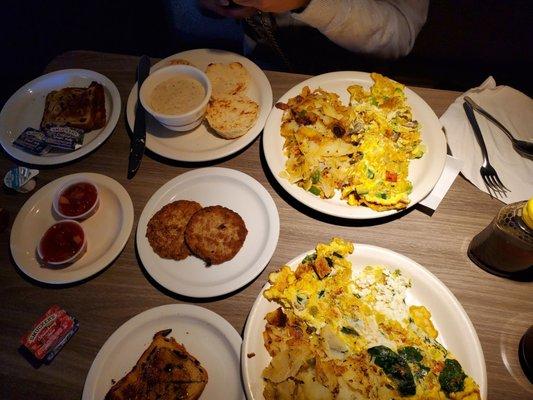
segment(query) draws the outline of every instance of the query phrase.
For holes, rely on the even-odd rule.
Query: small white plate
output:
[[[413,285],[407,292],[406,302],[409,306],[414,304],[427,306],[432,315],[432,320],[439,333],[437,340],[455,355],[466,373],[474,379],[479,385],[482,399],[487,399],[487,384],[486,367],[483,352],[475,329],[464,309],[450,290],[434,275],[421,265],[405,256],[387,249],[375,246],[356,243],[354,253],[348,257],[353,267],[354,274],[359,273],[366,265],[381,265],[386,266],[393,270],[400,269],[405,276],[411,279]],[[264,298],[263,293],[271,285],[267,283],[256,299],[248,317],[245,329],[241,355],[242,370],[244,385],[248,400],[263,400],[263,388],[262,372],[269,363],[271,358],[264,346],[262,333],[265,327],[265,315],[280,306],[276,303],[270,302]],[[313,252],[313,250],[298,256],[286,264],[294,270],[305,256]],[[255,353],[255,357],[247,358],[248,353]]]
[[[281,119],[284,112],[274,107],[269,116],[266,123],[263,136],[263,147],[266,161],[274,177],[283,188],[293,197],[302,203],[320,212],[337,217],[352,219],[370,219],[383,217],[399,212],[395,210],[379,212],[363,206],[349,206],[345,200],[341,200],[339,191],[332,199],[322,199],[279,176],[280,172],[285,169],[286,157],[283,150],[284,138],[280,135]],[[409,167],[409,179],[413,185],[413,190],[409,196],[411,201],[407,207],[412,207],[428,195],[437,182],[444,168],[446,157],[446,139],[438,118],[430,107],[425,101],[409,88],[404,88],[408,103],[411,107],[414,118],[421,124],[421,134],[422,140],[427,150],[422,158],[411,160]],[[346,89],[353,84],[359,84],[366,88],[370,87],[373,83],[369,73],[352,71],[329,73],[313,77],[295,86],[282,96],[279,101],[285,103],[291,98],[299,94],[304,86],[308,86],[312,89],[321,88],[339,95],[343,104],[348,104],[349,95]]]
[[[240,55],[227,51],[208,49],[195,49],[170,56],[156,63],[150,70],[153,71],[168,65],[170,60],[177,59],[185,59],[204,72],[209,63],[221,63],[240,62],[246,69],[250,76],[250,84],[246,94],[259,104],[259,114],[256,122],[245,135],[231,140],[223,139],[210,129],[205,121],[199,127],[187,132],[175,132],[164,127],[150,115],[146,113],[146,147],[153,152],[169,159],[190,162],[198,162],[209,161],[228,156],[237,152],[252,142],[261,132],[272,106],[272,91],[270,83],[263,71],[255,63]],[[128,124],[133,130],[135,118],[135,110],[138,97],[137,84],[135,84],[132,89],[128,98],[126,110]]]
[[[118,90],[112,81],[103,75],[90,70],[80,69],[66,69],[43,75],[28,83],[15,92],[6,103],[0,113],[0,144],[9,155],[22,162],[37,165],[57,165],[75,160],[91,152],[101,145],[112,133],[117,123],[121,109],[121,99]],[[103,128],[85,133],[83,146],[74,151],[66,153],[52,152],[42,156],[37,156],[23,151],[13,146],[12,142],[28,127],[39,128],[43,116],[46,95],[52,91],[68,87],[88,87],[93,80],[103,85],[105,94],[106,124]]]
[[[139,256],[147,272],[160,284],[172,292],[187,296],[201,298],[212,297],[230,293],[242,287],[254,279],[267,265],[276,247],[279,235],[279,215],[273,199],[264,187],[254,179],[241,172],[224,168],[204,168],[185,173],[171,180],[164,185],[150,198],[139,219],[136,239]],[[226,207],[238,213],[244,220],[248,233],[243,246],[234,258],[224,263],[207,267],[204,261],[193,256],[179,261],[160,258],[152,249],[146,237],[147,224],[153,215],[165,205],[178,200],[194,200],[204,207],[218,205]]]
[[[106,267],[119,255],[126,243],[132,230],[134,214],[131,198],[123,186],[113,179],[104,175],[92,173],[79,173],[62,177],[46,185],[29,198],[20,210],[15,220],[11,231],[10,242],[11,253],[15,262],[23,273],[38,281],[51,284],[63,284],[75,282],[88,278]],[[88,241],[87,252],[76,262],[62,269],[53,269],[41,267],[36,252],[39,241],[48,228],[61,218],[54,216],[52,203],[56,191],[67,181],[73,179],[88,179],[97,185],[99,190],[100,204],[98,209],[94,215],[81,222]]]
[[[239,364],[240,350],[242,339],[235,329],[223,318],[214,312],[198,306],[182,304],[171,304],[150,309],[134,317],[125,323],[112,334],[100,350],[92,364],[86,379],[81,400],[102,400],[112,386],[112,379],[118,381],[130,371],[151,342],[155,333],[165,329],[173,329],[169,336],[185,346],[186,350],[198,360],[208,373],[208,383],[199,399],[244,400]]]

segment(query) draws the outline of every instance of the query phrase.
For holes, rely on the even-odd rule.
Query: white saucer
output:
[[[43,75],[28,83],[15,92],[6,103],[0,113],[0,144],[9,155],[22,162],[35,165],[57,165],[75,160],[91,152],[101,145],[112,133],[117,123],[121,109],[121,99],[118,90],[112,81],[103,75],[91,70],[79,69],[66,69]],[[103,85],[105,94],[106,124],[103,128],[86,133],[82,147],[69,153],[52,152],[41,156],[33,155],[14,147],[12,143],[26,128],[30,127],[38,129],[42,118],[47,94],[54,90],[70,87],[88,87],[93,80]]]
[[[245,135],[231,140],[223,139],[208,127],[205,121],[193,130],[185,132],[176,132],[164,127],[146,112],[146,147],[153,152],[169,159],[190,162],[199,162],[215,160],[235,153],[247,146],[261,133],[272,106],[272,91],[270,83],[263,71],[255,63],[240,55],[227,51],[208,49],[195,49],[170,56],[156,63],[150,70],[153,71],[168,65],[170,60],[177,59],[187,60],[196,67],[204,71],[209,63],[221,63],[240,62],[246,69],[250,76],[250,83],[246,94],[259,104],[259,114],[255,123]],[[136,83],[132,89],[128,98],[126,109],[127,121],[132,130],[134,126],[136,105],[138,96]]]
[[[209,380],[199,400],[244,400],[244,394],[240,377],[240,350],[242,339],[235,329],[223,318],[210,310],[198,306],[182,304],[171,304],[150,309],[134,317],[125,323],[112,334],[99,351],[86,378],[82,400],[102,400],[112,385],[112,380],[118,381],[129,372],[152,341],[153,336],[156,332],[166,329],[173,329],[167,337],[174,337],[178,343],[183,344],[188,352],[196,358],[207,371]]]
[[[372,219],[397,214],[398,210],[377,211],[367,207],[349,205],[346,200],[341,200],[339,190],[332,199],[323,199],[281,177],[280,173],[285,170],[287,158],[283,147],[285,140],[280,133],[283,111],[274,106],[266,122],[263,137],[263,148],[267,164],[277,182],[294,198],[310,208],[329,215],[349,219]],[[406,87],[405,92],[408,105],[412,108],[413,118],[420,123],[422,141],[427,150],[422,158],[410,160],[409,165],[409,179],[414,186],[409,196],[410,202],[406,208],[414,206],[428,195],[438,181],[444,168],[446,159],[446,139],[439,120],[435,113],[427,103],[413,91]],[[338,94],[343,104],[348,104],[349,94],[347,90],[348,86],[355,84],[368,88],[373,85],[373,81],[369,73],[353,71],[339,71],[312,77],[298,84],[285,93],[278,101],[286,103],[290,99],[300,94],[303,87],[308,86],[312,89],[320,88]]]
[[[88,278],[106,267],[119,255],[126,243],[132,230],[134,214],[132,201],[126,190],[118,182],[107,176],[93,173],[80,173],[62,177],[46,185],[29,198],[20,210],[15,220],[11,231],[10,242],[11,253],[15,262],[23,273],[38,281],[51,284],[63,284],[75,282]],[[61,269],[42,268],[36,254],[36,249],[42,236],[49,227],[60,219],[53,214],[52,202],[56,192],[64,182],[68,180],[86,178],[97,185],[99,190],[100,202],[99,208],[93,216],[81,222],[88,241],[88,250],[81,258],[71,265]]]
[[[172,292],[187,296],[201,298],[218,296],[232,292],[242,287],[259,275],[269,262],[276,247],[279,235],[279,216],[275,203],[266,189],[256,180],[241,172],[224,168],[205,168],[190,171],[175,178],[165,184],[150,198],[139,219],[136,239],[139,256],[147,272],[160,284]],[[163,259],[154,252],[146,237],[147,224],[152,216],[165,205],[178,200],[193,200],[204,206],[222,205],[238,213],[244,220],[248,233],[243,246],[234,258],[224,263],[207,267],[201,259],[192,256],[180,261]]]

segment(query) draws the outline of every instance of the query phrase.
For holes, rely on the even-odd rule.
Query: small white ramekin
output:
[[[83,178],[81,179],[73,179],[66,182],[58,188],[55,194],[52,202],[54,211],[59,217],[63,219],[74,220],[83,220],[88,218],[94,214],[97,210],[99,206],[100,202],[100,195],[98,185],[87,179]],[[95,187],[97,195],[96,200],[92,207],[84,213],[78,215],[72,216],[66,215],[61,212],[59,206],[59,199],[63,191],[77,183],[87,183]]]
[[[41,250],[42,240],[44,237],[44,233],[37,247],[37,252],[40,259],[42,261],[49,267],[56,267],[56,268],[68,265],[73,263],[82,257],[85,253],[87,249],[87,236],[81,224],[75,220],[70,219],[66,219],[57,222],[53,224],[49,227],[45,233],[53,226],[62,223],[72,223],[78,225],[81,229],[83,233],[83,243],[79,250],[71,257],[65,260],[59,261],[57,262],[45,261]]]
[[[139,95],[141,103],[145,110],[149,113],[159,122],[168,129],[176,131],[186,131],[196,128],[202,121],[209,101],[211,96],[212,89],[210,81],[206,74],[202,71],[194,67],[186,65],[172,65],[157,70],[153,72],[146,78],[141,87]],[[178,74],[182,75],[186,75],[198,81],[203,86],[205,93],[203,101],[196,107],[192,110],[186,113],[173,115],[158,113],[150,106],[150,96],[155,87],[160,83]]]

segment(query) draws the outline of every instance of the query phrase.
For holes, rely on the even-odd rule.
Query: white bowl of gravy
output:
[[[195,128],[202,122],[212,91],[211,84],[206,74],[197,68],[186,65],[171,65],[152,72],[143,83],[140,90],[140,101],[145,110],[164,126],[169,129],[176,131],[187,131]]]

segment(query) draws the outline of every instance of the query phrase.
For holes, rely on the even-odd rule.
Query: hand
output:
[[[257,9],[248,6],[236,7],[238,8],[229,7],[227,6],[231,3],[227,0],[198,0],[199,4],[204,8],[209,10],[222,16],[230,18],[241,19],[248,17],[256,13]]]
[[[280,13],[289,11],[304,7],[309,4],[310,0],[234,0],[234,3],[247,7],[254,8],[263,12],[269,12]]]

